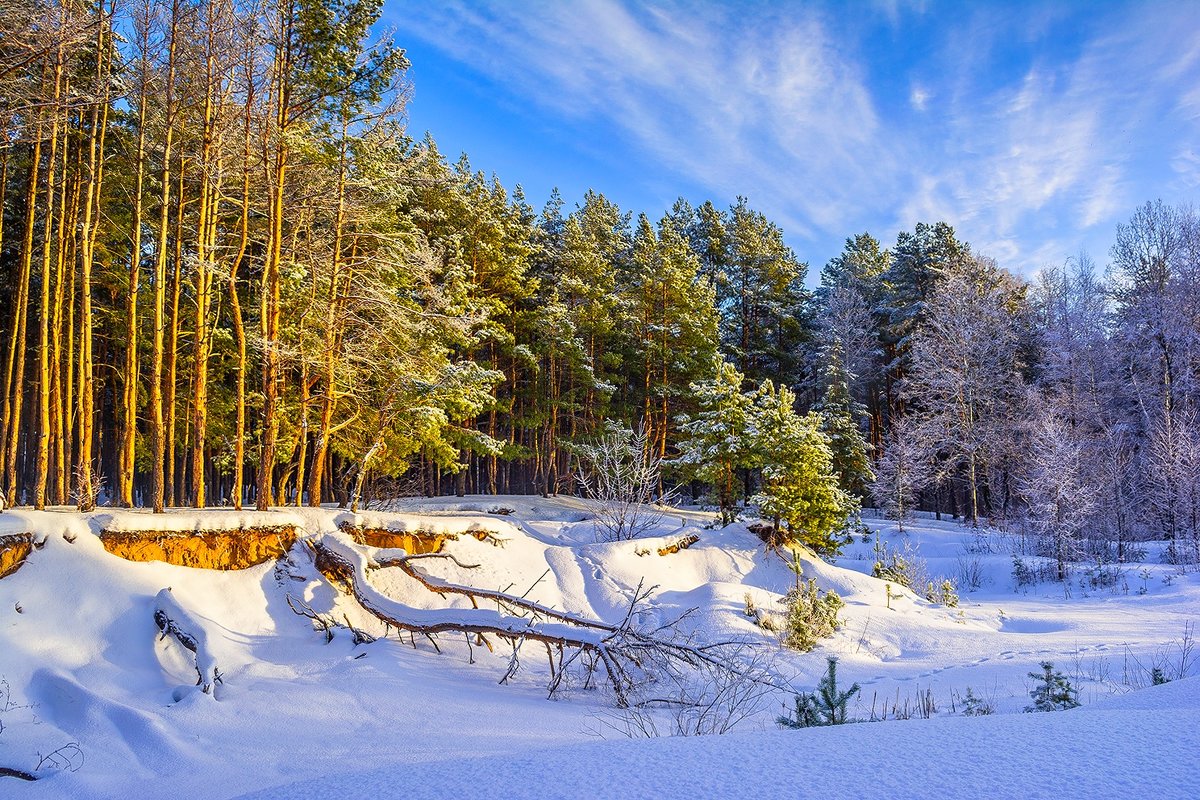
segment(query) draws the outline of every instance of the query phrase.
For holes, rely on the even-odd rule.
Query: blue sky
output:
[[[848,236],[867,230],[887,244],[919,221],[949,221],[963,238],[1013,271],[1027,274],[1086,250],[1103,266],[1116,225],[1147,199],[1189,204],[1200,197],[1200,1],[1019,3],[945,2],[718,3],[501,0],[386,2],[385,16],[413,61],[409,130],[416,136],[428,130],[451,159],[464,150],[477,168],[496,173],[507,186],[520,183],[538,208],[556,185],[570,206],[592,187],[627,209],[657,217],[678,197],[726,206],[740,194],[782,226],[797,255],[811,264],[810,280]]]

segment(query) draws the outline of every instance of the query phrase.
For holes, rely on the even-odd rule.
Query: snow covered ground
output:
[[[772,655],[771,670],[799,690],[814,687],[830,654],[840,657],[840,680],[862,685],[851,716],[913,716],[913,720],[783,732],[772,722],[790,699],[781,691],[729,736],[631,741],[613,733],[619,717],[607,692],[574,688],[555,700],[546,700],[547,665],[530,651],[512,682],[498,686],[509,659],[443,636],[440,655],[429,642],[392,637],[356,647],[345,630],[328,643],[285,603],[288,593],[379,635],[383,628],[323,583],[269,564],[229,573],[123,560],[104,551],[95,531],[155,526],[181,532],[231,523],[233,512],[173,512],[168,523],[137,513],[4,512],[0,533],[33,531],[46,543],[0,585],[0,766],[33,770],[41,757],[68,743],[63,766],[34,784],[0,777],[0,797],[297,798],[358,794],[375,797],[750,797],[841,796],[1119,797],[1135,791],[1159,798],[1199,796],[1200,676],[1143,689],[1156,665],[1169,675],[1200,672],[1184,631],[1200,617],[1200,578],[1160,564],[1152,547],[1146,564],[1126,566],[1113,587],[1093,588],[1077,574],[1068,593],[1056,582],[1015,589],[1008,538],[926,519],[900,533],[889,523],[868,521],[892,549],[908,543],[927,559],[931,577],[973,571],[981,584],[949,609],[904,592],[897,598],[870,574],[874,541],[858,540],[832,565],[808,558],[803,572],[846,599],[843,629],[810,655],[784,651],[744,614],[747,594],[759,609],[773,609],[795,576],[741,525],[712,531],[705,513],[685,509],[665,515],[654,537],[631,542],[598,543],[586,504],[573,498],[479,497],[408,502],[401,513],[360,515],[359,525],[446,532],[493,531],[494,541],[461,536],[446,547],[473,571],[440,560],[429,572],[480,588],[508,590],[555,608],[609,621],[621,617],[637,584],[657,585],[645,622],[665,621],[696,607],[685,626],[713,641],[739,635],[759,641]],[[173,600],[200,626],[223,679],[211,697],[198,690],[192,655],[155,627],[156,596],[168,586]],[[1026,674],[1050,660],[1078,686],[1084,708],[1052,714],[1021,714],[1033,682]],[[244,525],[297,524],[313,535],[334,530],[343,512],[295,510],[235,520]],[[373,574],[378,588],[416,607],[446,603],[381,570]],[[996,707],[993,717],[961,717],[961,698],[969,688]],[[667,556],[657,551],[695,533],[700,540]]]

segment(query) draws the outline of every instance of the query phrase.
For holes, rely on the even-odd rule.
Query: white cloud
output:
[[[1115,216],[1144,199],[1134,174],[1136,153],[1163,147],[1155,128],[1165,112],[1194,120],[1200,109],[1195,71],[1200,59],[1200,22],[1163,6],[1089,18],[1097,28],[1071,56],[1043,48],[1017,81],[995,81],[993,55],[1014,39],[1034,43],[1073,23],[1062,10],[1027,17],[990,7],[965,16],[929,44],[941,78],[910,82],[908,105],[916,116],[883,117],[886,98],[874,96],[851,23],[841,26],[818,11],[760,6],[684,6],[666,2],[643,6],[612,0],[528,4],[452,1],[411,8],[395,23],[504,86],[518,101],[583,124],[602,123],[674,172],[727,197],[745,193],[793,236],[831,236],[869,227],[883,238],[923,220],[947,219],[976,244],[1019,270],[1037,268],[1041,259],[1082,231],[1112,224]],[[1184,177],[1196,175],[1195,151],[1172,146],[1160,155]],[[895,25],[904,25],[908,3],[884,2],[881,7]],[[938,114],[927,111],[936,96]]]
[[[538,5],[535,9],[511,4],[452,3],[432,6],[396,23],[480,71],[509,83],[515,92],[549,111],[586,119],[599,118],[619,127],[636,143],[688,177],[730,195],[743,193],[787,223],[792,234],[810,227],[840,226],[865,195],[877,196],[878,175],[892,173],[893,155],[880,136],[878,116],[858,66],[847,58],[816,15],[727,8],[685,9],[669,4],[634,9],[613,0],[592,0],[582,3]]]
[[[914,85],[911,90],[909,99],[911,107],[919,112],[923,112],[927,110],[930,97],[930,91],[919,85]]]

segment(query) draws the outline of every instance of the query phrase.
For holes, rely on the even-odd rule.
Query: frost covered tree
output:
[[[983,504],[980,495],[990,458],[999,453],[1023,398],[1017,315],[1021,308],[1022,290],[1013,278],[985,259],[972,258],[956,269],[939,276],[929,304],[937,313],[929,313],[911,337],[911,373],[905,385],[904,397],[930,437],[932,446],[939,455],[942,469],[960,481],[965,496],[966,516],[976,524]]]
[[[836,554],[847,540],[847,522],[859,509],[858,501],[840,487],[828,438],[821,430],[821,417],[815,413],[802,416],[795,411],[795,395],[785,387],[776,387],[769,381],[765,381],[754,396],[752,439],[762,474],[762,490],[753,499],[763,515],[785,524],[780,537],[784,541],[803,544],[819,554]]]
[[[901,232],[890,252],[890,265],[880,277],[880,294],[873,312],[880,318],[881,334],[887,378],[886,392],[889,408],[893,412],[901,410],[900,384],[912,368],[913,337],[924,326],[931,308],[941,310],[941,303],[931,297],[938,278],[951,272],[970,255],[969,247],[957,239],[953,227],[943,222],[933,225],[918,223],[913,232]]]
[[[1079,559],[1081,552],[1081,540],[1096,504],[1097,488],[1089,479],[1084,461],[1084,447],[1062,410],[1049,401],[1036,400],[1030,404],[1034,414],[1027,455],[1028,464],[1020,486],[1027,502],[1029,523],[1033,529],[1048,545],[1056,564],[1058,581],[1066,580],[1069,563]]]
[[[1147,504],[1161,531],[1171,543],[1169,557],[1176,561],[1200,561],[1200,436],[1196,429],[1196,415],[1190,408],[1161,416],[1150,432],[1146,467]]]
[[[850,393],[850,376],[846,373],[844,362],[840,357],[840,348],[835,344],[827,357],[828,363],[826,374],[828,388],[824,397],[813,409],[820,415],[820,429],[829,440],[833,471],[838,477],[841,488],[855,497],[864,498],[874,478],[869,453],[871,448],[864,438],[859,422],[866,417],[865,408],[853,400]]]
[[[904,417],[895,422],[883,450],[874,467],[875,478],[871,485],[871,494],[878,507],[887,518],[895,520],[901,530],[916,508],[921,490],[927,485],[931,477],[930,452],[924,432],[912,417]]]
[[[1170,207],[1159,201],[1139,207],[1127,224],[1118,225],[1111,253],[1111,287],[1116,303],[1116,341],[1123,353],[1122,368],[1135,400],[1148,425],[1158,417],[1190,403],[1196,405],[1200,367],[1200,221],[1192,209]]]
[[[654,527],[663,515],[654,503],[667,503],[671,498],[658,495],[663,461],[644,423],[635,431],[608,420],[602,434],[590,442],[578,444],[572,447],[580,465],[576,473],[584,494],[593,500],[597,538],[601,541],[621,541],[638,538]]]
[[[1193,465],[1192,416],[1200,404],[1200,228],[1200,222],[1192,208],[1168,206],[1158,200],[1138,208],[1126,224],[1119,225],[1111,254],[1110,282],[1115,305],[1112,343],[1121,391],[1113,393],[1113,407],[1125,413],[1118,421],[1140,434],[1143,444],[1138,462],[1151,526],[1163,537],[1173,538],[1194,528],[1192,521]]]
[[[1096,277],[1091,259],[1084,253],[1060,267],[1048,267],[1041,272],[1032,286],[1030,302],[1038,331],[1038,355],[1036,369],[1036,384],[1045,392],[1053,392],[1071,424],[1084,432],[1093,431],[1120,409],[1113,408],[1114,373],[1107,333],[1110,313],[1105,285]]]

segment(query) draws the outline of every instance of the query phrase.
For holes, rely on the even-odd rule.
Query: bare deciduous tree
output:
[[[584,494],[592,499],[596,517],[595,525],[598,539],[606,541],[620,541],[638,538],[654,527],[661,519],[662,513],[658,506],[670,502],[670,494],[658,495],[663,461],[643,424],[636,431],[610,422],[606,426],[603,434],[592,443],[576,445],[575,450],[578,463],[578,480]]]

